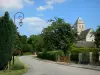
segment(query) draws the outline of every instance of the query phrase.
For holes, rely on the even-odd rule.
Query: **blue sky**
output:
[[[24,23],[22,27],[19,27],[18,32],[19,30],[20,34],[29,36],[33,34],[37,34],[41,33],[41,32],[43,28],[48,26],[47,20],[48,20],[54,17],[58,17],[62,18],[67,22],[72,23],[70,24],[74,24],[77,18],[80,17],[82,18],[86,25],[87,30],[89,28],[93,28],[94,30],[96,29],[99,24],[100,26],[100,0],[0,0],[0,16],[2,16],[3,15],[5,11],[9,11],[11,17],[13,20],[13,16],[16,12],[20,12],[19,11],[24,13],[25,17],[23,21]],[[17,14],[16,19],[18,19],[18,15]],[[17,26],[18,26],[17,20],[16,22]]]

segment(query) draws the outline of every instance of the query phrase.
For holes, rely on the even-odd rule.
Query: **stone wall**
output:
[[[79,41],[76,43],[76,47],[93,47],[91,48],[95,47],[95,46],[94,42],[89,42],[83,41]]]
[[[90,30],[86,37],[86,41],[92,42],[93,41],[94,43],[95,39],[94,41],[95,37],[93,33],[93,29],[90,29]]]

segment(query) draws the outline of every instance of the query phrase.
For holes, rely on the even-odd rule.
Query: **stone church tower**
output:
[[[79,16],[74,25],[75,26],[73,26],[78,35],[78,40],[76,44],[76,47],[95,47],[94,40],[95,42],[94,30],[92,28],[86,29],[85,28],[85,24],[81,18]]]
[[[85,28],[85,23],[83,21],[79,16],[74,25],[74,27],[78,35],[80,35],[83,30],[84,32]]]

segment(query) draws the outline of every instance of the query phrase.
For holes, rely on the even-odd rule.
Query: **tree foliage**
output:
[[[28,38],[28,42],[27,40],[28,44],[31,44],[32,46],[34,51],[32,52],[38,52],[42,51],[43,46],[44,44],[43,39],[41,35],[32,35]]]
[[[16,45],[15,55],[20,55],[21,54],[22,56],[23,52],[25,53],[26,52],[33,52],[33,48],[32,45],[27,43],[27,36],[25,35],[20,35],[18,32],[18,35]]]
[[[27,36],[25,35],[21,35],[23,36],[19,36],[20,40],[23,44],[26,44],[27,42]]]
[[[100,27],[99,25],[95,33],[95,43],[97,48],[100,48]]]
[[[93,59],[95,63],[99,62],[99,57],[100,45],[100,27],[99,25],[95,33],[95,44],[98,49],[94,51],[96,52],[93,53]]]
[[[55,50],[53,49],[58,50],[63,50],[64,54],[66,55],[67,50],[70,50],[71,46],[76,40],[75,41],[76,37],[76,34],[69,23],[66,23],[63,19],[59,18],[55,18],[54,20],[50,20],[51,24],[51,26],[47,26],[49,27],[43,29],[42,34],[45,44],[45,46],[48,48],[46,49]]]
[[[12,20],[10,19],[9,14],[8,12],[5,12],[4,17],[3,15],[0,19],[0,69],[4,69],[5,67],[6,65],[7,67],[8,61],[10,61],[12,56],[12,52],[15,47],[16,37],[16,30],[17,32],[16,27]]]

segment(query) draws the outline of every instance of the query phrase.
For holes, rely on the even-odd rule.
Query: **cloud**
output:
[[[34,4],[34,1],[32,0],[23,0],[28,4]]]
[[[27,29],[24,29],[29,31],[26,31],[30,33],[28,34],[38,34],[42,32],[40,31],[44,30],[42,29],[48,26],[50,24],[48,23],[43,19],[38,17],[28,17],[23,20],[23,21],[26,26],[25,28]]]
[[[43,14],[39,14],[36,16],[42,17],[45,15]]]
[[[66,1],[64,0],[47,0],[46,4],[47,3],[49,5],[60,3],[62,3]]]
[[[46,6],[40,6],[36,9],[39,11],[49,9],[53,9],[53,6],[49,5],[44,5]]]
[[[37,8],[35,8],[39,11],[42,11],[48,9],[53,9],[53,5],[59,3],[59,4],[65,2],[67,0],[46,0],[46,5],[42,6],[40,6]]]
[[[20,9],[24,7],[25,3],[28,4],[34,4],[34,1],[30,0],[0,0],[0,10],[9,10],[16,9]]]

